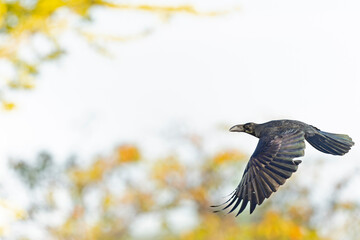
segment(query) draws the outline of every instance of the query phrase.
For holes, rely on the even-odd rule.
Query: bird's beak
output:
[[[236,125],[232,127],[228,130],[231,132],[244,132],[244,130],[243,125]]]

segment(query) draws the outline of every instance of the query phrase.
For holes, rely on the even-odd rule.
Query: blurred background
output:
[[[245,165],[256,146],[257,139],[248,135],[227,132],[232,125],[249,122],[264,122],[275,119],[297,119],[329,132],[349,134],[356,143],[360,136],[360,61],[359,2],[354,0],[337,1],[241,0],[112,1],[100,0],[0,0],[0,239],[214,239],[360,239],[359,149],[356,144],[344,157],[325,155],[307,145],[306,154],[298,171],[250,216],[248,209],[235,219],[235,214],[213,213],[210,206],[224,202],[240,181]]]

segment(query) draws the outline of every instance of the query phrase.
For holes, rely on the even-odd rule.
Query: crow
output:
[[[231,132],[244,132],[259,138],[258,144],[247,165],[244,171],[241,181],[228,200],[224,203],[213,207],[219,207],[226,204],[226,206],[220,210],[214,211],[217,212],[232,207],[229,213],[233,212],[241,203],[240,208],[236,216],[243,212],[250,201],[250,214],[253,212],[257,205],[261,205],[265,199],[270,197],[272,193],[277,191],[279,187],[285,183],[286,179],[290,178],[292,174],[297,171],[299,165],[302,161],[293,159],[304,156],[305,140],[318,150],[325,153],[335,155],[343,155],[348,152],[354,143],[348,135],[342,134],[337,134],[325,132],[315,127],[299,121],[291,120],[274,120],[261,124],[257,124],[252,122],[241,125],[235,125],[228,130]]]

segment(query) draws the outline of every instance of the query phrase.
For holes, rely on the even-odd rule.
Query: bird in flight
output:
[[[325,153],[335,155],[343,155],[348,152],[354,143],[348,135],[342,134],[337,134],[325,132],[315,127],[299,121],[291,120],[274,120],[262,124],[248,123],[241,125],[235,125],[228,130],[234,132],[244,132],[259,138],[258,144],[245,169],[241,180],[239,184],[232,194],[229,200],[222,204],[213,207],[217,207],[225,205],[220,211],[232,207],[228,213],[232,212],[241,204],[240,208],[236,216],[243,212],[250,201],[250,214],[253,212],[257,205],[261,205],[265,199],[270,197],[272,193],[277,191],[279,187],[285,183],[286,179],[290,178],[292,174],[297,171],[298,166],[302,161],[293,159],[304,156],[305,140],[318,150]]]

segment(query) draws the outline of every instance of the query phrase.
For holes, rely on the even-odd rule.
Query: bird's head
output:
[[[252,122],[249,123],[236,125],[230,128],[229,131],[232,132],[244,132],[255,136],[255,128],[256,124]]]

